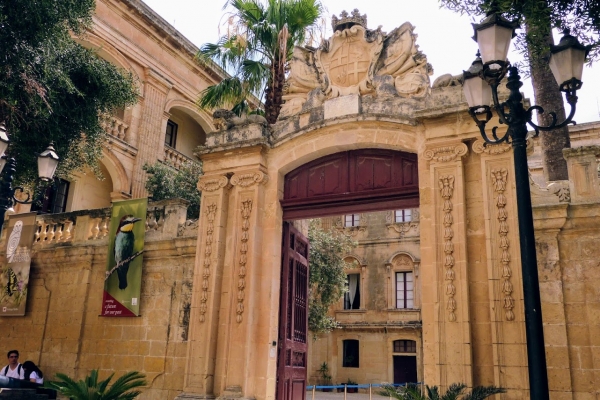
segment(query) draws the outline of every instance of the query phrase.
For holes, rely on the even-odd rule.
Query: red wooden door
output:
[[[277,386],[277,400],[305,400],[306,392],[307,368],[308,309],[308,260],[309,244],[307,239],[288,222],[284,222],[281,275],[281,289],[279,323]]]

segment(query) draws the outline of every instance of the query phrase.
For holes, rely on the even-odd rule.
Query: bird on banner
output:
[[[115,238],[114,249],[114,258],[116,263],[119,285],[119,289],[124,289],[128,286],[127,279],[127,275],[134,250],[134,245],[135,239],[133,230],[135,222],[140,221],[140,218],[136,218],[132,215],[125,215],[120,221]]]

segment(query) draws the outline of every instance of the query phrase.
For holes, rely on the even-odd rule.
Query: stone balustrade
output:
[[[34,246],[68,245],[81,244],[92,244],[105,242],[110,230],[110,220],[111,208],[86,210],[65,213],[38,215],[36,219],[38,227],[34,237]],[[186,221],[187,201],[179,199],[173,199],[149,203],[145,222],[146,240],[161,240],[178,237],[197,235],[198,226],[196,221]],[[5,230],[0,243],[0,248],[3,248],[5,239]]]
[[[119,139],[125,141],[125,139],[129,126],[120,119],[114,116],[106,116],[101,119],[101,124],[106,133]]]
[[[198,161],[191,158],[185,155],[171,147],[165,144],[164,149],[164,161],[169,164],[173,166],[174,168],[179,169],[182,164],[187,161],[197,163]]]

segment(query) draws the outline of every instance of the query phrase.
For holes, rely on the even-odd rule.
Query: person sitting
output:
[[[23,369],[25,370],[24,379],[39,384],[43,384],[43,374],[39,368],[31,361],[27,361],[23,363]]]
[[[11,378],[20,379],[24,379],[24,369],[22,365],[18,363],[19,353],[17,350],[10,350],[7,354],[9,364],[5,367],[0,370],[0,375],[5,376]]]

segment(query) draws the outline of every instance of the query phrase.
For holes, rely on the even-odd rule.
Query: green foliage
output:
[[[589,57],[590,61],[600,57],[600,2],[585,0],[551,0],[529,1],[505,0],[440,0],[441,5],[454,11],[473,16],[481,16],[492,10],[501,11],[506,18],[513,20],[518,20],[529,27],[527,34],[523,32],[519,33],[517,44],[520,51],[527,57],[527,47],[533,50],[534,59],[529,59],[530,62],[536,62],[546,54],[548,49],[547,36],[550,26],[562,30],[566,28],[571,29],[571,34],[578,36],[581,42],[586,45],[590,44],[594,45]]]
[[[86,30],[90,27],[95,6],[95,0],[0,0],[0,42],[5,50],[0,58],[0,121],[5,121],[10,139],[9,154],[18,160],[18,182],[30,180],[37,175],[36,154],[42,151],[52,141],[61,159],[58,174],[65,177],[74,169],[81,170],[86,164],[96,171],[105,134],[100,124],[98,116],[133,103],[137,100],[137,91],[133,76],[117,68],[75,42],[71,35],[84,35]]]
[[[321,375],[321,378],[324,384],[327,384],[331,382],[332,377],[329,372],[329,368],[327,362],[323,362],[320,367],[318,371]]]
[[[265,100],[265,110],[268,121],[270,115],[278,116],[281,99],[274,94],[281,94],[286,65],[292,54],[294,45],[302,44],[313,31],[322,11],[321,3],[317,0],[229,0],[224,7],[231,9],[229,17],[230,25],[227,30],[227,34],[221,37],[217,43],[207,43],[202,46],[197,56],[201,63],[214,62],[231,73],[233,76],[207,88],[202,92],[198,103],[201,108],[209,109],[213,108],[230,107],[240,113],[246,109],[239,105],[253,95],[257,95],[261,101]],[[277,98],[268,97],[269,93]]]
[[[446,393],[441,394],[437,386],[432,387],[425,385],[424,391],[421,385],[409,384],[407,386],[397,387],[390,385],[383,386],[379,394],[383,396],[395,399],[404,400],[482,400],[499,393],[506,393],[505,389],[492,386],[481,386],[473,388],[471,391],[465,393],[466,385],[461,383],[455,383],[450,385]]]
[[[309,282],[310,288],[308,326],[314,335],[328,332],[337,327],[338,325],[334,318],[328,315],[329,308],[341,298],[345,292],[347,263],[343,259],[357,244],[341,233],[321,230],[318,220],[310,220],[309,225],[310,259]]]
[[[109,384],[114,374],[111,374],[106,380],[98,381],[98,370],[92,370],[88,376],[82,380],[76,381],[64,374],[60,373],[56,373],[56,380],[48,383],[49,386],[57,390],[63,395],[73,400],[134,400],[141,392],[135,389],[146,385],[145,375],[135,371],[129,372],[118,378],[109,388]]]
[[[157,162],[153,165],[146,164],[143,168],[149,175],[145,186],[154,201],[178,198],[186,200],[190,203],[187,210],[187,219],[197,219],[199,215],[200,203],[200,193],[197,187],[198,178],[202,175],[202,167],[200,163],[185,161],[177,169],[167,164],[161,162]]]

